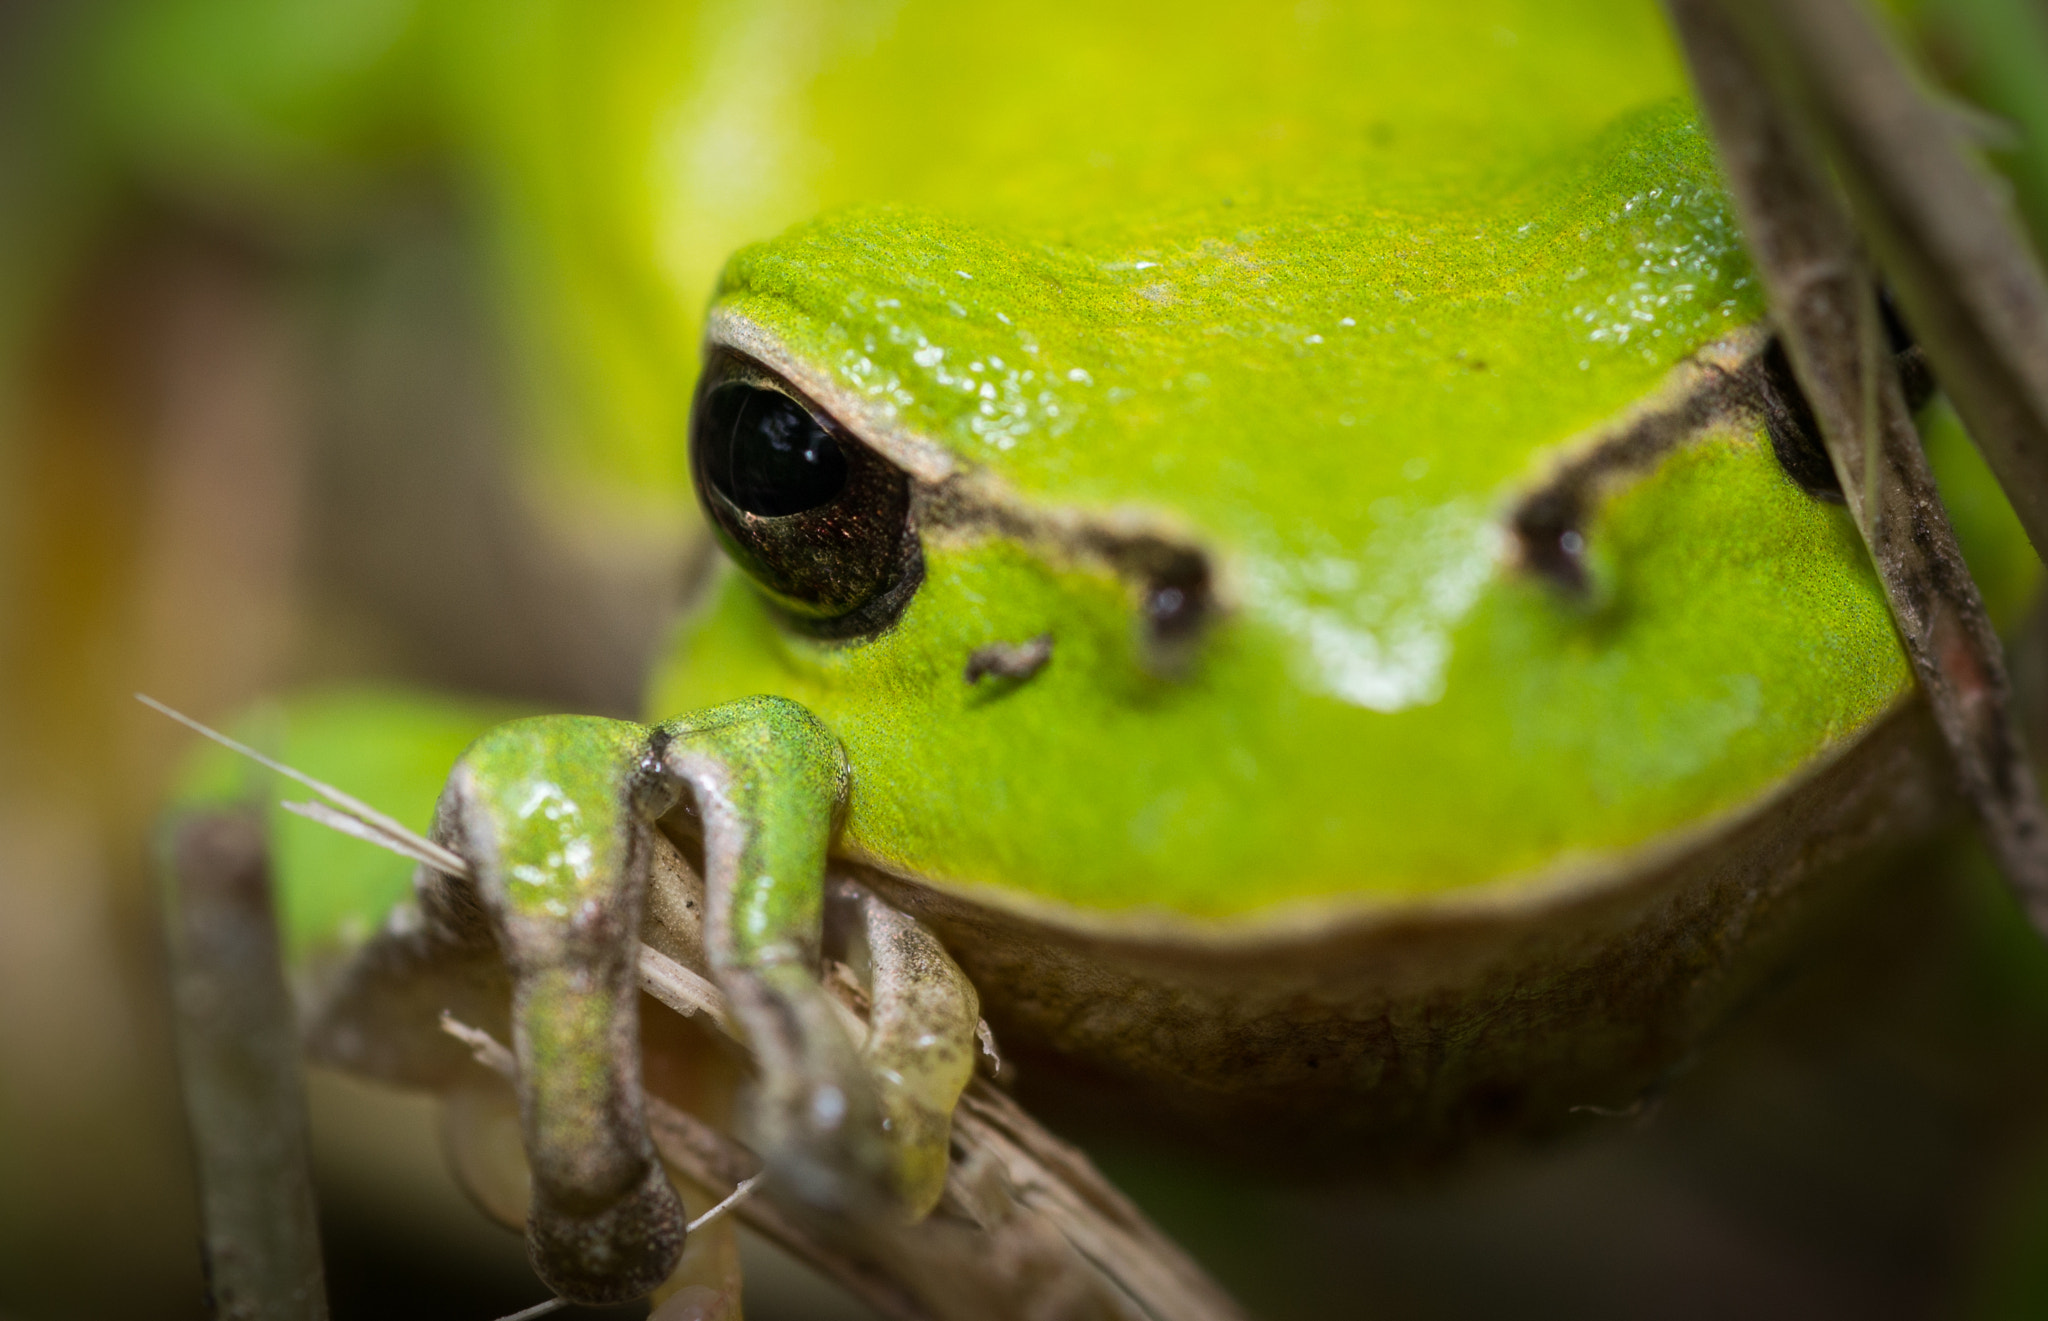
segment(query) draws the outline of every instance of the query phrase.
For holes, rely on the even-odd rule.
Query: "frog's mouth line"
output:
[[[706,355],[724,351],[743,355],[789,382],[863,443],[909,476],[912,524],[918,536],[1000,537],[1025,544],[1056,562],[1104,568],[1130,586],[1143,625],[1146,668],[1165,678],[1183,673],[1210,627],[1231,609],[1227,590],[1219,580],[1216,558],[1189,529],[1148,509],[1087,510],[1043,505],[1022,498],[991,472],[966,464],[940,444],[905,428],[893,409],[859,395],[789,350],[780,338],[747,317],[727,309],[714,309],[707,322]]]

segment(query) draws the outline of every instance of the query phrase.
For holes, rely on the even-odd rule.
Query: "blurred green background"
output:
[[[71,209],[63,51],[85,7],[15,0],[0,5],[0,252],[0,498],[0,1318],[202,1316],[193,1202],[167,1042],[161,959],[146,863],[151,817],[187,735],[129,701],[139,688],[216,722],[264,694],[333,681],[395,680],[558,709],[634,714],[645,661],[703,558],[701,536],[608,538],[534,515],[508,462],[528,427],[473,214],[430,161],[303,224],[263,223],[164,174],[115,180],[88,225]],[[1490,1150],[1427,1181],[1300,1184],[1149,1143],[1088,1097],[1025,1091],[1256,1312],[1270,1317],[2048,1316],[2048,962],[1971,843],[1960,837],[1879,863],[1861,906],[1822,925],[1798,961],[1639,1115],[1598,1117],[1543,1147]],[[337,1078],[314,1079],[314,1126],[337,1317],[495,1317],[541,1298],[518,1243],[471,1211],[441,1168],[426,1103]],[[2048,22],[2040,5],[1953,2],[1902,20],[1933,71],[2027,143],[2048,130],[2048,81],[2024,57]],[[863,1314],[766,1249],[751,1249],[750,1310],[763,1319]],[[2023,208],[2048,227],[2048,188],[2020,152],[2005,154]],[[2015,667],[2037,697],[2048,688],[2038,647]]]

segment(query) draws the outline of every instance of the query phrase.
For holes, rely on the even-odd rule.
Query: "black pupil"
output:
[[[716,387],[707,398],[705,473],[713,485],[740,510],[762,517],[780,517],[811,511],[836,499],[847,485],[848,465],[840,445],[803,406],[780,392],[735,382]]]

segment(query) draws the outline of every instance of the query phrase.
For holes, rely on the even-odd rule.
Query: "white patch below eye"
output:
[[[1353,705],[1389,713],[1433,703],[1443,695],[1453,630],[1475,604],[1498,559],[1498,529],[1475,508],[1460,501],[1410,512],[1392,499],[1362,547],[1284,558],[1253,557],[1245,564],[1247,606],[1298,640],[1297,664],[1301,682]]]

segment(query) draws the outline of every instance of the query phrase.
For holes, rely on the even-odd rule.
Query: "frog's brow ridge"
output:
[[[785,380],[820,406],[873,450],[921,483],[941,483],[961,470],[960,462],[943,446],[905,427],[893,403],[847,389],[844,383],[788,347],[779,336],[742,313],[729,308],[715,308],[707,315],[706,351],[723,348],[750,359]]]
[[[1542,484],[1518,498],[1507,520],[1522,566],[1577,594],[1588,589],[1585,526],[1602,496],[1615,485],[1648,472],[1666,456],[1721,425],[1760,416],[1764,408],[1766,336],[1748,333],[1716,343],[1683,364],[1657,398],[1567,447],[1567,455]]]

